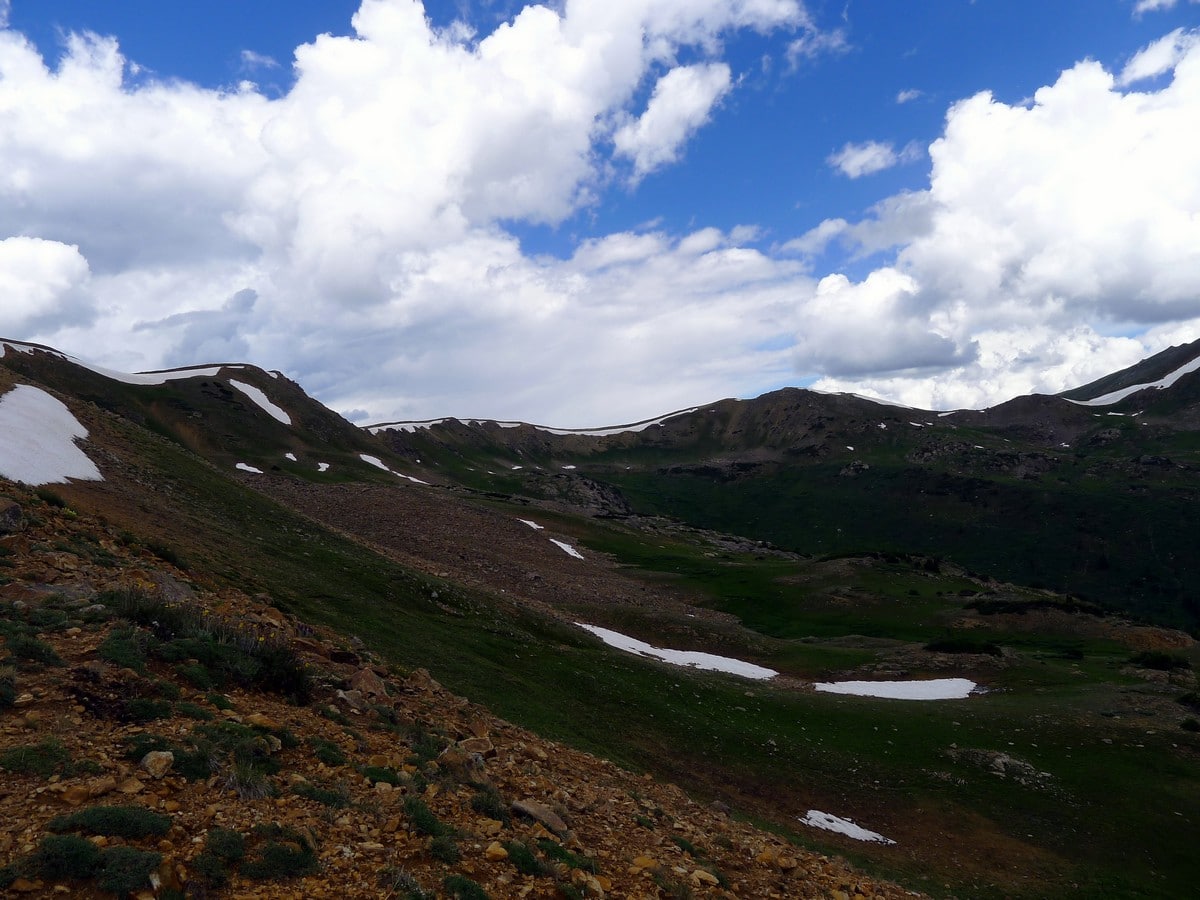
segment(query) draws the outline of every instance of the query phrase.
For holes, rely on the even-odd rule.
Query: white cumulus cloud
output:
[[[682,144],[709,119],[713,107],[731,88],[731,70],[724,62],[674,67],[658,81],[644,113],[637,119],[621,127],[613,136],[617,154],[633,159],[636,178],[677,160]]]
[[[908,145],[899,151],[889,142],[866,141],[859,143],[848,143],[827,158],[828,164],[847,177],[854,179],[879,172],[905,162],[913,161],[921,153],[915,144]]]
[[[1056,391],[1095,377],[1161,348],[1164,333],[1200,335],[1200,143],[1194,140],[1194,123],[1200,119],[1200,49],[1190,33],[1168,35],[1170,83],[1153,92],[1122,92],[1117,78],[1094,62],[1081,62],[1035,93],[1029,105],[1008,105],[983,92],[950,108],[944,134],[930,148],[932,167],[928,190],[878,205],[874,218],[836,229],[837,237],[897,246],[893,262],[864,279],[859,288],[894,269],[911,280],[906,303],[876,308],[876,316],[909,335],[917,319],[956,348],[963,360],[938,372],[837,379],[821,384],[890,394],[915,405],[969,405],[990,402],[1028,390]],[[832,362],[818,370],[835,372]]]

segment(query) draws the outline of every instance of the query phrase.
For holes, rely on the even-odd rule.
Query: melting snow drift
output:
[[[964,699],[977,689],[977,684],[965,678],[949,678],[908,681],[854,681],[814,684],[814,688],[821,692],[891,699],[932,700]]]
[[[657,659],[674,665],[733,674],[752,679],[768,679],[780,674],[774,670],[731,658],[695,651],[686,651],[658,648],[614,631],[581,623],[574,623],[598,637],[607,645],[632,653]]]
[[[834,815],[816,810],[809,810],[804,818],[799,819],[802,823],[810,826],[843,834],[856,840],[888,844],[893,844],[896,842],[877,833],[863,828],[851,821]]]
[[[255,386],[229,378],[229,384],[243,393],[259,407],[281,423],[287,425],[291,425],[292,421],[289,414],[271,401],[263,391]]]
[[[581,554],[572,546],[564,542],[553,539],[549,540],[573,558],[584,559],[585,557]]]
[[[33,486],[66,482],[71,478],[83,480],[104,480],[98,468],[74,442],[76,438],[87,438],[87,431],[62,402],[46,392],[30,385],[18,385],[0,398],[0,475]]]
[[[262,470],[243,462],[240,462],[235,465],[236,470],[244,471],[253,474],[264,474]]]
[[[543,530],[544,526],[542,526],[530,520],[518,519],[518,521],[522,523],[535,530]]]

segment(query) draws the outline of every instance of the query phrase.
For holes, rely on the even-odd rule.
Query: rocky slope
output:
[[[0,858],[6,865],[0,882],[12,893],[32,896],[87,895],[289,897],[901,897],[912,893],[864,877],[839,861],[808,853],[730,817],[729,809],[696,805],[680,791],[531,734],[446,691],[424,671],[383,667],[364,650],[232,589],[215,590],[188,577],[103,520],[69,509],[57,495],[4,482],[0,508],[0,618],[7,656],[0,674]]]

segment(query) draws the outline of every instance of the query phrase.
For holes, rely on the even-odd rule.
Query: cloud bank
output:
[[[844,46],[844,37],[819,32],[796,0],[572,0],[558,10],[532,5],[486,35],[432,26],[415,0],[363,0],[349,37],[324,35],[296,49],[291,90],[270,99],[249,82],[224,91],[134,78],[114,38],[69,34],[60,60],[48,61],[18,32],[0,32],[0,330],[129,370],[241,357],[286,372],[328,404],[375,420],[453,415],[524,419],[565,426],[609,425],[816,375],[822,388],[875,392],[921,406],[984,405],[1029,389],[1062,390],[1196,332],[1200,295],[1200,151],[1188,134],[1200,111],[1200,54],[1194,32],[1175,32],[1134,56],[1118,76],[1089,61],[1078,64],[1021,106],[982,93],[951,106],[942,136],[931,145],[928,189],[884,199],[861,221],[829,220],[769,251],[756,246],[756,228],[621,232],[579,242],[562,260],[524,252],[515,223],[560,224],[674,163],[740,86],[722,44],[739,30],[776,36],[797,55]],[[863,278],[813,268],[817,254],[836,246],[871,263]],[[885,152],[835,164],[851,178],[894,164],[912,152],[876,142]]]

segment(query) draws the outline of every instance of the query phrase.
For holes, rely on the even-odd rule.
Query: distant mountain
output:
[[[938,412],[900,407],[855,396],[789,388],[748,400],[726,399],[632,426],[571,432],[527,424],[448,420],[429,423],[390,423],[372,428],[398,456],[436,466],[454,479],[482,490],[574,503],[600,515],[660,514],[708,528],[771,542],[789,551],[821,555],[877,549],[945,556],[980,573],[1079,594],[1107,606],[1177,625],[1200,626],[1200,600],[1190,587],[1200,576],[1200,557],[1192,551],[1190,536],[1200,473],[1200,341],[1173,349],[1065,395],[1019,397],[988,409]]]

